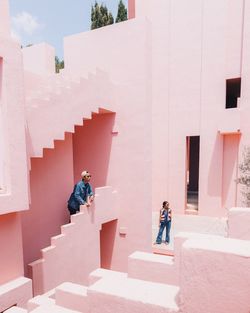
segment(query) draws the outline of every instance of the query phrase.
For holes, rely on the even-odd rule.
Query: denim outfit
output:
[[[166,210],[167,209],[161,209],[160,216],[161,214],[160,221],[160,226],[158,234],[156,241],[157,244],[161,244],[162,242],[162,237],[164,229],[166,228],[166,243],[169,243],[170,239],[169,235],[171,226],[171,218],[169,215],[169,213],[170,209]]]
[[[80,205],[82,205],[86,203],[87,199],[88,196],[92,196],[93,194],[92,188],[90,184],[88,183],[84,183],[84,181],[80,180],[74,187],[74,189],[68,201],[68,208],[70,212],[71,215],[76,213],[76,212],[80,210]]]

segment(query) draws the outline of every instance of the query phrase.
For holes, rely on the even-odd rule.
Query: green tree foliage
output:
[[[248,146],[244,148],[242,161],[239,165],[240,174],[238,180],[237,178],[237,183],[241,184],[242,186],[241,192],[243,197],[243,202],[248,208],[250,205],[250,147]]]
[[[104,26],[113,24],[114,23],[114,19],[111,12],[109,12],[106,6],[106,5],[103,4],[99,5],[96,1],[93,7],[92,5],[91,12],[91,29],[96,29]]]
[[[118,6],[118,10],[116,19],[116,23],[123,22],[121,21],[126,21],[128,19],[127,16],[127,9],[124,4],[122,0],[120,0]]]
[[[60,69],[63,69],[64,67],[64,60],[60,61],[61,60],[57,57],[59,56],[55,56],[55,72],[58,73],[59,73]]]

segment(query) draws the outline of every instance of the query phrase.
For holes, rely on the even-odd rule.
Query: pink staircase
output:
[[[33,285],[34,295],[42,294],[54,288],[58,285],[66,281],[82,284],[86,284],[88,280],[88,274],[92,271],[100,266],[100,232],[102,224],[117,219],[116,196],[116,192],[112,188],[108,187],[97,188],[94,204],[91,208],[87,209],[83,207],[80,213],[71,216],[71,223],[61,226],[61,234],[51,238],[51,245],[41,250],[41,259],[29,264],[33,280]]]
[[[26,79],[29,83],[26,94],[26,108],[27,130],[27,138],[30,157],[42,157],[44,148],[54,148],[54,140],[63,140],[66,132],[74,132],[74,126],[79,125],[83,125],[85,119],[91,119],[93,113],[99,113],[105,111],[111,110],[113,102],[113,84],[108,80],[107,76],[100,71],[97,71],[96,75],[90,74],[88,78],[80,78],[77,80],[72,80],[65,74],[57,74],[48,76],[46,80],[34,74],[26,73]]]

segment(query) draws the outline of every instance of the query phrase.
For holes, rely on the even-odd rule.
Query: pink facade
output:
[[[244,208],[240,185],[236,185],[243,148],[250,144],[250,0],[210,0],[168,0],[133,0],[129,1],[129,21],[64,38],[65,69],[58,74],[54,74],[54,48],[45,43],[22,49],[10,36],[8,0],[0,0],[0,292],[0,312],[101,312],[118,312],[249,313],[250,279],[249,275],[250,247],[250,208]],[[172,226],[175,236],[171,238],[173,248],[152,248],[152,216],[167,198],[175,215]],[[95,191],[95,201],[90,210],[82,207],[80,213],[70,217],[66,207],[68,198],[83,169],[88,169],[92,175],[91,183]],[[157,221],[153,220],[153,230],[158,229]],[[188,219],[186,214],[194,214],[194,219]]]

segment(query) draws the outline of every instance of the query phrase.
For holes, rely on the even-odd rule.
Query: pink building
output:
[[[0,312],[121,313],[133,312],[232,313],[250,313],[250,208],[243,208],[240,189],[236,182],[243,149],[250,144],[250,0],[190,0],[129,0],[129,21],[64,38],[65,69],[58,74],[54,73],[54,48],[45,43],[22,49],[10,36],[8,0],[0,0],[0,274]],[[93,207],[69,218],[66,206],[68,198],[83,169],[89,169],[96,195]],[[162,201],[168,199],[174,212],[172,241],[174,248],[152,247],[152,228],[157,231],[157,215]]]

